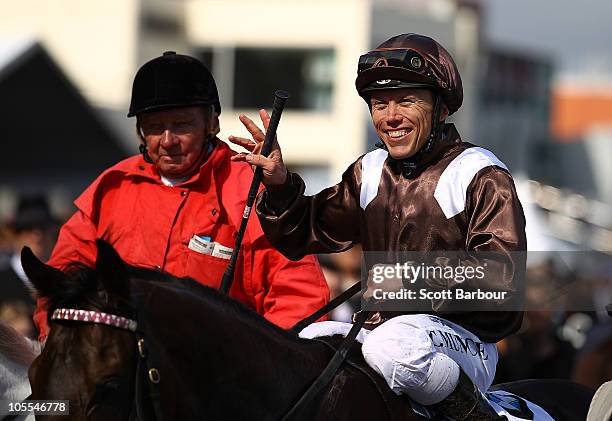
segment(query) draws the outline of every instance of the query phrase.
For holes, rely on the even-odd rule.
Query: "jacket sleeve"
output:
[[[308,254],[341,252],[359,242],[360,216],[359,194],[357,190],[355,168],[359,167],[355,162],[343,175],[341,182],[312,196],[304,196],[305,185],[302,179],[295,173],[289,173],[285,184],[281,186],[269,186],[259,195],[256,210],[262,227],[270,243],[290,259],[297,260]]]
[[[48,264],[60,270],[66,270],[71,263],[80,262],[93,267],[97,249],[95,244],[96,236],[96,228],[92,222],[81,210],[77,210],[73,216],[62,226],[57,241]],[[39,340],[43,341],[48,334],[49,330],[47,319],[47,300],[43,298],[37,298],[37,307],[33,317],[34,322],[39,331]]]
[[[525,217],[512,179],[509,173],[497,167],[489,167],[484,169],[472,183],[467,192],[466,209],[468,225],[468,231],[466,241],[466,250],[478,258],[480,256],[491,266],[487,267],[482,287],[490,290],[507,291],[512,298],[524,285],[524,278],[526,250]]]
[[[466,250],[483,251],[522,252],[526,250],[525,220],[522,207],[516,192],[513,180],[509,173],[497,167],[492,166],[482,170],[468,188],[466,204],[466,210],[469,224],[466,245]]]
[[[466,212],[468,220],[468,233],[466,241],[466,250],[470,251],[490,253],[498,257],[486,260],[487,267],[483,285],[475,285],[471,287],[481,287],[488,291],[507,291],[506,300],[488,302],[494,307],[490,317],[474,314],[481,329],[492,334],[490,338],[486,336],[480,339],[496,341],[518,330],[522,320],[522,306],[525,286],[526,246],[525,220],[522,207],[516,192],[513,180],[509,173],[497,167],[487,167],[480,172],[468,188],[466,203]]]
[[[260,279],[253,284],[262,285],[261,298],[257,299],[260,313],[269,321],[284,329],[288,329],[329,302],[329,289],[317,260],[314,256],[307,256],[297,261],[291,261],[275,250],[271,246],[263,235],[252,245],[253,255],[253,276]]]

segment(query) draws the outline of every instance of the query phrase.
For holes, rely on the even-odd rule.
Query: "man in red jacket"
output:
[[[93,266],[96,254],[95,239],[101,238],[111,243],[128,264],[159,269],[180,277],[188,276],[208,286],[218,288],[229,259],[241,220],[252,175],[249,165],[229,160],[235,153],[223,142],[218,139],[220,104],[214,79],[206,67],[193,57],[167,52],[142,66],[135,76],[128,118],[135,116],[137,131],[142,143],[140,147],[141,155],[133,156],[104,171],[82,194],[75,202],[77,211],[62,228],[49,264],[62,270],[75,260]],[[329,298],[329,290],[316,259],[310,255],[298,261],[290,261],[270,246],[263,233],[257,218],[252,218],[247,226],[230,296],[245,304],[282,328],[287,328],[325,304]],[[39,300],[34,319],[40,330],[41,341],[48,335],[47,317],[44,300]]]

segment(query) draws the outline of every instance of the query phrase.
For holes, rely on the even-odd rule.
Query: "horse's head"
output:
[[[70,419],[127,419],[132,406],[137,353],[134,333],[114,323],[115,326],[81,321],[92,321],[104,314],[133,319],[134,313],[130,305],[130,284],[126,267],[114,249],[105,242],[99,241],[96,268],[75,267],[66,274],[39,261],[27,247],[22,252],[23,268],[40,295],[48,300],[51,330],[42,353],[32,364],[29,373],[33,399],[47,399],[70,400]],[[73,313],[63,309],[89,310],[93,313]]]

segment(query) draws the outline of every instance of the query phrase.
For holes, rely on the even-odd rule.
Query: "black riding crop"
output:
[[[231,287],[235,270],[235,266],[239,253],[244,234],[253,205],[258,192],[263,175],[263,169],[260,167],[256,167],[246,203],[238,233],[236,237],[234,248],[228,265],[223,275],[221,285],[219,290],[222,294],[227,295]],[[289,96],[288,92],[281,90],[276,90],[275,95],[270,122],[267,129],[263,146],[261,152],[262,155],[267,157],[271,151],[276,132],[285,103]]]

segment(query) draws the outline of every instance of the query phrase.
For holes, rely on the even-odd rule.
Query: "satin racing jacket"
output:
[[[258,198],[256,209],[263,229],[271,243],[290,259],[299,259],[308,254],[340,252],[360,242],[365,252],[408,251],[434,252],[454,251],[494,252],[508,257],[509,266],[481,282],[490,287],[517,293],[522,289],[519,273],[524,271],[524,262],[513,254],[526,251],[525,220],[512,178],[505,165],[487,150],[462,141],[453,125],[446,124],[441,138],[432,148],[410,164],[392,159],[386,150],[379,149],[363,155],[344,172],[341,182],[313,196],[304,196],[304,181],[296,174],[290,172],[284,185],[267,187]],[[519,329],[522,319],[522,311],[458,311],[456,305],[451,311],[445,311],[446,303],[442,302],[428,311],[461,325],[488,342],[496,342]]]

